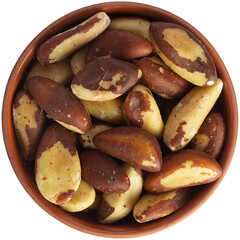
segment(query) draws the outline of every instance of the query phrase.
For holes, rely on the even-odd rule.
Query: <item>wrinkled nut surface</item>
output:
[[[216,83],[209,87],[204,87],[206,88],[196,86],[186,94],[174,108],[169,116],[164,129],[163,138],[164,142],[172,151],[176,151],[186,146],[191,140],[198,131],[204,120],[209,113],[213,106],[217,100],[222,90],[223,82],[219,79],[217,79]]]
[[[143,85],[138,84],[134,87],[128,94],[125,100],[123,108],[123,112],[126,119],[129,125],[138,127],[146,130],[152,134],[159,139],[162,137],[164,125],[158,106],[151,92],[148,88]]]
[[[32,77],[38,76],[47,78],[52,80],[62,85],[67,85],[72,79],[74,75],[71,69],[70,60],[71,59],[67,58],[59,62],[46,66],[41,65],[38,61],[36,61],[30,70],[27,76],[27,81]]]
[[[198,38],[185,28],[179,25],[173,23],[163,22],[151,22],[149,30],[151,39],[154,47],[165,64],[171,68],[175,72],[188,81],[196,85],[201,86],[209,86],[213,85],[217,78],[216,68],[214,63],[210,55],[207,51],[204,46]]]
[[[99,133],[104,131],[113,127],[111,124],[106,124],[108,123],[98,121],[94,121],[93,123],[92,121],[92,128],[84,134],[78,134],[77,138],[78,140],[78,142],[83,148],[88,149],[96,149],[96,147],[93,143],[93,137]]]
[[[134,60],[134,64],[136,64],[142,71],[142,78],[144,83],[155,93],[163,98],[169,99],[178,98],[179,98],[185,95],[190,89],[192,85],[187,81],[178,75],[165,65],[159,58],[155,57],[146,57],[139,60]]]
[[[89,115],[80,101],[72,93],[72,92],[63,86],[49,79],[40,77],[34,77],[28,80],[28,84],[27,86],[30,92],[33,97],[38,103],[42,109],[46,112],[46,116],[53,119],[68,129],[75,132],[80,133],[84,133],[88,131],[91,127],[91,120]]]
[[[80,184],[77,190],[69,201],[62,205],[60,206],[65,210],[71,212],[77,212],[85,210],[93,204],[95,200],[96,193],[94,188],[82,179],[81,180]]]
[[[93,143],[98,149],[126,162],[130,163],[135,166],[150,172],[156,172],[160,170],[161,166],[162,158],[161,149],[159,144],[154,136],[147,131],[136,127],[125,126],[121,127],[115,127],[100,133],[96,135],[93,139]]]
[[[86,57],[86,64],[96,59],[101,58],[115,58],[123,60],[128,60],[136,58],[143,57],[149,55],[152,51],[152,44],[145,38],[135,33],[123,30],[111,30],[103,33],[96,39],[93,42],[89,47]]]
[[[127,175],[130,181],[130,188],[125,192],[120,194],[108,193],[103,193],[98,208],[98,218],[101,223],[106,224],[110,224],[118,221],[128,215],[132,210],[135,204],[138,200],[141,194],[143,186],[143,179],[141,170],[130,165],[125,163],[124,165],[123,163],[123,168]]]
[[[83,68],[74,78],[71,85],[71,88],[74,94],[79,98],[84,100],[95,101],[104,101],[111,100],[118,97],[123,94],[129,89],[141,78],[142,72],[138,67],[131,63],[116,59],[98,59],[84,66]]]
[[[37,51],[37,57],[39,61],[42,65],[48,65],[61,60],[68,56],[72,53],[88,43],[95,38],[100,34],[109,26],[110,20],[107,14],[103,12],[99,12],[85,21],[75,27],[54,36],[48,39],[40,45]]]
[[[185,187],[194,186],[209,183],[214,181],[220,177],[222,173],[222,170],[218,162],[213,158],[207,154],[203,152],[195,150],[191,150],[182,150],[176,153],[173,153],[163,158],[163,162],[162,167],[160,171],[156,173],[150,173],[146,178],[144,183],[144,187],[147,192],[152,193],[157,193],[164,192]]]
[[[108,155],[97,150],[92,150],[87,152],[83,152],[80,156],[82,168],[82,178],[88,183],[96,189],[103,192],[118,193],[122,193],[128,190],[130,185],[129,180],[127,176],[121,167],[116,163],[112,157]]]
[[[189,144],[188,147],[194,149],[205,152],[211,156],[216,159],[220,153],[224,142],[225,136],[225,124],[223,118],[220,113],[215,112],[217,113],[211,113],[204,121],[198,132]]]
[[[136,221],[140,222],[138,223],[143,223],[151,221],[168,215],[176,211],[186,204],[190,197],[191,196],[190,189],[186,188],[182,188],[184,189],[179,189],[170,191],[165,193],[155,194],[144,194],[136,204],[134,207],[133,211],[133,215]]]
[[[128,31],[133,32],[151,41],[149,35],[149,30],[150,22],[142,18],[136,17],[117,17],[112,19],[108,27],[109,30],[117,29],[120,30],[124,30]]]
[[[56,123],[54,123],[47,128],[44,133],[38,146],[36,157],[35,168],[35,177],[38,188],[42,195],[49,201],[58,205],[61,205],[69,201],[77,190],[79,186],[81,179],[81,171],[80,162],[77,150],[75,145],[76,139],[75,134],[69,131],[60,125]]]
[[[80,49],[72,56],[71,61],[71,67],[72,71],[74,74],[75,76],[85,65],[85,61],[86,55],[88,48],[86,47],[84,47]]]
[[[122,97],[118,97],[111,100],[105,101],[90,101],[81,99],[81,101],[86,109],[90,115],[96,118],[105,122],[120,125],[118,124],[123,124],[125,123],[125,119],[123,113],[123,105],[124,101]]]
[[[35,100],[31,96],[29,93],[21,89],[16,95],[14,99],[13,107],[12,111],[13,115],[13,120],[16,133],[17,137],[24,159],[29,160],[34,160],[37,148],[39,142],[43,131],[45,120],[44,112],[40,108]]]

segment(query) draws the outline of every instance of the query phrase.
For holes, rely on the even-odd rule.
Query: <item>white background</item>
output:
[[[14,173],[8,159],[1,136],[0,150],[1,154],[0,165],[0,239],[23,239],[27,240],[60,239],[99,239],[101,238],[76,231],[56,220],[39,207],[24,190]],[[0,21],[1,25],[0,32],[0,96],[1,106],[6,84],[12,68],[20,55],[27,45],[41,30],[60,17],[76,9],[99,2],[90,0],[64,1],[29,1],[25,0],[17,1],[9,0],[0,2]],[[223,1],[213,1],[171,0],[159,1],[145,0],[140,2],[150,4],[169,11],[183,18],[195,27],[212,43],[224,62],[231,76],[239,102],[240,92],[240,62],[239,58],[240,54],[240,32],[239,28],[240,18],[238,1],[233,0]],[[240,239],[239,227],[240,201],[239,197],[240,187],[240,146],[239,141],[230,167],[224,179],[216,191],[204,205],[192,215],[178,224],[161,232],[147,236],[137,239],[182,239],[186,240],[211,239]]]

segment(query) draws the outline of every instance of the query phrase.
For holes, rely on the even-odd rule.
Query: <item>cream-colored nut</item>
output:
[[[73,78],[73,73],[71,69],[70,63],[70,59],[68,58],[65,59],[59,62],[46,66],[41,65],[38,61],[36,61],[30,70],[27,76],[27,81],[32,77],[38,76],[47,78],[52,80],[62,85],[67,85]]]
[[[155,194],[144,194],[136,204],[134,207],[133,211],[133,215],[136,220],[140,223],[143,223],[151,221],[159,218],[164,217],[176,211],[180,208],[189,200],[190,196],[190,189],[188,188],[182,188],[184,189],[173,190],[165,193]]]
[[[202,88],[204,87],[195,87],[186,94],[174,108],[169,116],[164,129],[163,138],[164,142],[172,151],[176,151],[186,146],[191,140],[198,131],[201,125],[208,114],[217,100],[222,90],[223,84],[222,80],[218,78],[216,82],[213,86]]]
[[[18,140],[24,159],[29,160],[34,160],[37,148],[39,142],[43,131],[45,120],[45,116],[43,110],[41,110],[37,103],[31,96],[28,92],[22,90],[17,93],[15,97],[13,105],[13,120],[16,133]]]
[[[212,182],[219,178],[222,173],[221,167],[217,161],[209,155],[205,153],[200,151],[187,149],[188,150],[182,150],[175,153],[170,154],[164,157],[162,167],[160,171],[155,173],[150,173],[146,178],[144,182],[144,187],[147,192],[152,193],[157,193],[164,192],[185,187],[200,185]]]
[[[95,38],[100,34],[109,26],[110,20],[107,14],[103,12],[99,12],[75,27],[68,30],[64,32],[58,34],[48,39],[39,46],[37,53],[37,57],[39,61],[42,65],[48,65],[61,60],[65,58],[75,51],[82,47]]]
[[[117,124],[123,124],[126,122],[125,121],[123,113],[123,99],[124,98],[121,97],[106,101],[93,101],[81,100],[81,101],[86,109],[90,115],[98,119],[108,123]]]
[[[125,100],[123,108],[123,112],[126,119],[129,125],[136,126],[146,130],[153,134],[156,138],[161,139],[162,137],[164,125],[158,106],[151,92],[148,88],[143,85],[138,84],[134,87],[128,94]]]
[[[61,205],[69,201],[77,190],[79,186],[81,179],[81,172],[80,161],[77,150],[75,144],[75,134],[69,131],[60,125],[56,123],[54,123],[47,128],[44,133],[38,146],[36,157],[36,161],[35,170],[36,172],[35,177],[38,188],[42,195],[49,201],[58,205]]]
[[[74,194],[71,200],[60,206],[65,210],[71,212],[77,212],[82,211],[85,209],[86,209],[94,203],[96,194],[94,188],[82,179],[80,183],[79,187],[77,190]]]
[[[129,31],[140,35],[143,37],[144,37],[150,41],[149,32],[149,30],[150,22],[142,18],[136,17],[117,17],[111,19],[111,22],[108,28],[110,30],[116,29]]]
[[[210,55],[203,44],[195,35],[185,28],[179,25],[173,23],[165,22],[151,22],[149,30],[151,39],[154,47],[159,55],[165,63],[167,65],[175,72],[188,81],[196,85],[201,86],[209,86],[213,85],[217,78],[216,68],[214,63]]]
[[[127,175],[130,181],[130,187],[126,192],[119,194],[108,193],[104,193],[102,194],[102,198],[100,201],[98,209],[98,218],[101,223],[106,224],[114,223],[114,222],[118,221],[128,215],[132,210],[135,204],[138,200],[141,194],[143,185],[143,179],[142,174],[140,169],[135,168],[129,164],[124,163],[123,168]]]
[[[84,47],[80,49],[72,56],[71,61],[71,67],[72,71],[74,74],[75,76],[85,65],[85,59],[88,48],[89,47]]]

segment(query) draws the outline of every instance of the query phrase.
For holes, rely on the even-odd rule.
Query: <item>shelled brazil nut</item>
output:
[[[16,134],[24,160],[35,160],[35,179],[37,187],[45,199],[69,212],[83,212],[83,214],[95,214],[100,224],[112,224],[131,214],[137,222],[142,223],[165,217],[177,211],[191,200],[191,192],[198,191],[196,186],[213,182],[222,176],[222,169],[218,159],[224,144],[226,125],[216,104],[222,91],[224,82],[219,77],[211,57],[200,40],[187,29],[174,23],[152,22],[148,20],[132,16],[112,16],[113,22],[105,12],[99,12],[74,27],[53,36],[39,44],[36,59],[24,76],[24,90],[19,88],[14,100],[12,112]]]

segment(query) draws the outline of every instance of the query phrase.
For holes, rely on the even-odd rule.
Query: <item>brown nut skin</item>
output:
[[[91,120],[89,115],[80,101],[72,93],[72,92],[63,86],[49,79],[40,77],[34,77],[29,80],[27,86],[30,92],[33,97],[38,103],[42,109],[46,112],[46,116],[53,119],[65,127],[72,131],[80,133],[84,133],[88,131],[91,127]]]
[[[14,100],[13,107],[13,117],[14,125],[17,137],[24,159],[29,160],[34,160],[37,148],[39,142],[44,129],[45,121],[45,116],[43,110],[39,107],[37,103],[28,92],[24,90],[20,90],[16,95]]]
[[[130,185],[129,179],[126,174],[121,167],[116,163],[112,157],[98,150],[92,150],[87,152],[83,152],[80,156],[82,169],[82,178],[96,189],[103,192],[114,193],[121,193],[125,192],[129,189]]]
[[[187,81],[178,75],[165,65],[161,60],[154,57],[148,58],[150,57],[145,57],[139,60],[134,60],[133,63],[137,65],[142,71],[142,78],[144,83],[155,93],[163,98],[171,99],[178,98],[179,98],[185,95],[190,89],[192,85]]]
[[[182,150],[164,157],[162,167],[160,171],[156,173],[150,173],[146,178],[144,183],[144,187],[147,192],[152,193],[159,193],[181,188],[186,187],[200,185],[209,183],[214,181],[220,177],[222,173],[222,169],[217,161],[206,153],[200,151],[187,149],[188,150]]]
[[[58,205],[61,205],[69,201],[77,190],[79,186],[81,179],[81,171],[80,162],[76,146],[76,135],[72,132],[63,127],[57,123],[53,123],[46,129],[42,137],[37,150],[35,164],[35,179],[39,190],[44,197],[49,201]]]
[[[80,48],[95,38],[100,34],[109,26],[110,20],[106,13],[102,12],[99,12],[85,21],[75,27],[51,37],[41,44],[37,51],[37,57],[39,61],[42,65],[48,65],[61,60],[68,56],[72,53]]]
[[[225,124],[223,118],[220,113],[216,112],[214,113],[210,113],[206,119],[204,121],[198,132],[191,141],[188,146],[189,148],[194,149],[205,152],[211,156],[216,159],[219,155],[223,146],[225,137]]]
[[[105,101],[114,99],[125,93],[128,90],[139,80],[142,74],[141,70],[135,65],[118,59],[98,59],[84,66],[83,68],[74,78],[71,85],[71,88],[74,94],[79,98],[84,100],[95,101]]]
[[[163,130],[164,126],[160,111],[156,102],[149,88],[143,85],[138,84],[134,86],[128,94],[124,102],[123,109],[124,116],[127,121],[129,125],[138,127],[146,130],[152,134],[158,139],[162,139]]]
[[[142,196],[139,200],[134,207],[133,211],[133,215],[136,221],[140,222],[138,223],[143,223],[151,221],[168,215],[176,211],[186,204],[189,199],[190,199],[191,193],[190,189],[188,188],[184,188],[180,189],[174,190],[168,192],[157,194],[149,194],[147,193]]]
[[[145,38],[135,33],[129,31],[121,30],[109,30],[100,35],[98,38],[93,41],[88,50],[86,57],[86,64],[98,58],[115,58],[123,60],[128,60],[136,58],[143,57],[149,55],[152,51],[152,44]]]
[[[162,158],[161,149],[159,144],[154,136],[147,131],[136,127],[125,126],[121,127],[116,127],[102,132],[98,134],[93,138],[93,142],[96,147],[102,151],[107,153],[115,157],[142,169],[148,171],[152,172],[156,172],[160,170],[161,166]]]
[[[179,25],[173,23],[165,22],[152,22],[149,27],[150,37],[152,41],[154,47],[166,65],[167,65],[175,72],[185,79],[194,84],[200,86],[210,86],[214,84],[217,78],[216,68],[214,63],[210,55],[207,51],[204,46],[198,38],[185,28]]]

